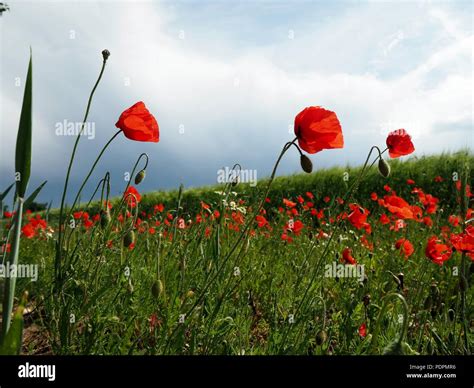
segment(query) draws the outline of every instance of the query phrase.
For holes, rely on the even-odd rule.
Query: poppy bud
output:
[[[404,290],[404,275],[403,273],[399,273],[398,276],[399,282],[400,280],[399,286],[400,284],[400,289]]]
[[[239,177],[237,176],[236,178],[232,180],[231,185],[233,187],[235,187],[239,182]]]
[[[130,230],[130,231],[126,233],[124,237],[123,242],[124,247],[128,248],[129,247],[135,242],[135,234],[133,230]]]
[[[187,293],[187,298],[192,298],[194,295],[195,294],[193,290],[189,290]]]
[[[301,153],[300,162],[301,166],[304,172],[309,173],[311,173],[313,170],[313,165],[310,159],[306,155],[302,154]]]
[[[145,178],[146,174],[145,170],[142,170],[136,174],[135,179],[135,184],[137,185],[141,183]]]
[[[390,170],[391,172],[390,166],[387,161],[382,158],[379,158],[378,169],[381,175],[386,178],[390,175]]]
[[[371,302],[371,298],[370,294],[366,294],[363,298],[363,302],[365,306],[368,306],[370,303]]]
[[[325,330],[320,330],[316,335],[316,344],[319,346],[326,342],[327,338],[327,334]]]
[[[153,283],[151,291],[153,296],[153,297],[157,298],[162,294],[163,290],[163,283],[160,281],[162,280],[158,280]]]
[[[102,52],[102,54],[104,62],[106,62],[110,55],[110,54],[109,50],[105,49]]]
[[[448,312],[448,316],[451,322],[454,321],[455,317],[455,311],[453,309],[449,309]]]
[[[104,228],[110,223],[111,219],[111,217],[109,209],[108,208],[105,210],[101,210],[100,215],[100,223],[102,228]]]

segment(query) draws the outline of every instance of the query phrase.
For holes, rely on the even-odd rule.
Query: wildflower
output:
[[[149,142],[159,142],[159,127],[157,122],[153,115],[149,112],[144,103],[140,101],[135,104],[123,112],[115,125],[117,128],[121,129],[126,137],[134,141]]]
[[[298,139],[298,143],[301,148],[308,153],[313,154],[325,149],[343,148],[344,143],[341,126],[335,113],[317,106],[306,108],[295,117],[294,132]]]
[[[415,151],[410,135],[403,129],[399,129],[392,132],[390,132],[386,140],[386,144],[389,151],[389,156],[392,158],[397,158],[401,156],[409,155]]]

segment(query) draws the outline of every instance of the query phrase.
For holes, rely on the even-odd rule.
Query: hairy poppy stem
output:
[[[369,352],[372,352],[375,347],[377,343],[378,336],[380,327],[380,323],[389,305],[387,300],[393,297],[399,298],[402,303],[403,309],[403,326],[399,336],[396,342],[400,345],[404,338],[408,328],[408,321],[409,309],[407,303],[405,299],[401,294],[397,293],[389,293],[384,298],[384,304],[378,316],[375,328],[373,332],[373,336],[369,348]]]
[[[344,219],[339,219],[325,246],[323,251],[314,269],[309,282],[297,307],[294,313],[296,315],[307,303],[307,298],[317,276],[320,268],[329,250],[331,243],[343,220]],[[368,170],[378,161],[387,150],[386,148],[382,153],[377,146],[373,146],[370,150],[360,173],[352,185],[350,186],[343,199],[344,203],[350,198],[354,190],[356,189]],[[289,325],[284,334],[280,348],[283,347],[287,339],[289,332],[294,325]],[[367,168],[370,158],[374,149],[378,149],[379,155]],[[310,257],[314,248],[313,244],[306,255],[305,261]]]
[[[56,252],[54,274],[55,272],[55,280],[58,281],[61,276],[60,269],[62,257],[62,230],[64,221],[63,216],[65,201],[69,180],[70,175],[76,152],[81,136],[88,118],[89,112],[94,94],[99,84],[105,69],[106,62],[108,57],[103,54],[103,60],[101,70],[99,74],[98,78],[90,94],[81,128],[76,138],[71,156],[68,167],[64,186],[61,200],[59,216],[59,225],[58,238],[56,244]]]
[[[108,147],[112,142],[122,131],[121,129],[114,134],[104,146],[97,157],[92,166],[88,174],[84,180],[83,181],[69,210],[67,218],[68,219],[70,218],[73,211],[85,186],[93,172],[96,166],[104,153]]]
[[[215,273],[203,288],[200,295],[185,315],[189,317],[194,310],[201,302],[206,294],[207,291],[220,274],[225,265],[239,245],[262,208],[265,202],[265,199],[268,195],[272,183],[275,177],[277,169],[281,160],[290,147],[296,142],[297,138],[296,136],[291,142],[287,142],[284,146],[274,166],[263,196],[261,201],[256,210],[249,219],[244,227],[237,240],[224,258],[220,270]],[[178,329],[178,327],[176,327],[171,334],[168,339],[166,347],[168,347],[174,335]],[[220,302],[211,314],[211,317],[215,317],[220,307]],[[210,319],[208,324],[210,325],[212,320]]]

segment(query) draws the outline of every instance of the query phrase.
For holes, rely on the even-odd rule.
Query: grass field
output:
[[[243,183],[140,195],[138,184],[132,197],[111,199],[109,208],[98,200],[74,210],[65,224],[61,268],[55,266],[57,255],[58,210],[24,215],[19,256],[20,264],[38,264],[38,281],[18,278],[14,306],[26,290],[30,296],[25,304],[22,352],[32,354],[222,354],[226,355],[283,354],[472,354],[474,329],[472,275],[474,265],[467,249],[464,253],[455,249],[452,235],[462,235],[472,218],[472,201],[468,171],[474,169],[474,156],[467,152],[391,161],[391,175],[384,179],[373,166],[347,196],[348,190],[362,174],[361,168],[337,168],[276,178],[266,196],[267,180],[261,180],[255,188]],[[4,214],[2,234],[8,230],[12,214]],[[433,235],[438,241],[428,242]]]

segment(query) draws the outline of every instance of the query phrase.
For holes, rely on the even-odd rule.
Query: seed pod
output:
[[[300,158],[300,163],[302,168],[304,172],[309,173],[311,173],[313,170],[313,165],[310,159],[306,155],[302,154]]]
[[[187,298],[192,298],[194,295],[195,294],[193,290],[189,290],[187,293]]]
[[[124,247],[128,248],[129,247],[135,242],[135,234],[133,230],[129,230],[125,235],[123,239],[123,243]]]
[[[145,178],[146,176],[146,171],[144,170],[142,170],[138,172],[135,177],[135,181],[134,179],[136,185],[140,184]]]
[[[105,49],[102,52],[102,54],[104,62],[107,61],[108,57],[109,59],[110,54],[109,50]]]
[[[153,283],[151,291],[153,296],[153,297],[157,298],[162,294],[163,290],[163,284],[161,280],[158,280]]]
[[[100,213],[100,223],[102,228],[105,228],[111,221],[111,217],[109,209],[108,208],[105,210],[101,210]]]
[[[390,175],[391,168],[387,161],[382,158],[379,158],[378,167],[378,169],[381,175],[386,178]]]
[[[327,334],[325,330],[320,330],[316,335],[316,343],[319,347],[320,346],[327,341]]]

